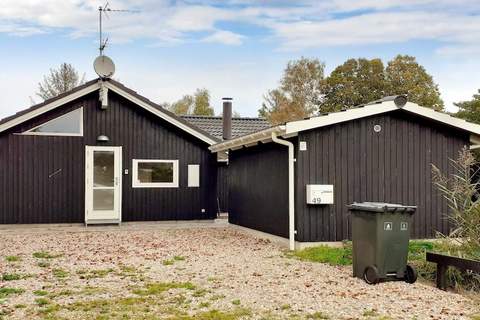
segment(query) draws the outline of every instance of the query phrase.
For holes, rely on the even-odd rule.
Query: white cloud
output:
[[[377,12],[340,19],[323,21],[303,21],[292,23],[274,23],[270,26],[275,30],[277,36],[282,40],[283,48],[290,49],[300,49],[312,47],[365,44],[405,42],[411,40],[435,40],[446,43],[454,43],[458,45],[470,44],[476,38],[480,37],[480,19],[475,16],[453,16],[446,13],[430,13],[418,11],[420,12]]]
[[[220,43],[230,45],[240,45],[245,37],[239,34],[234,33],[229,31],[219,30],[221,31],[217,31],[201,40],[204,42],[211,43]]]
[[[111,8],[124,9],[138,9],[139,13],[110,13],[111,18],[105,20],[105,28],[112,41],[124,42],[136,39],[151,39],[155,45],[175,44],[199,40],[214,41],[229,45],[240,45],[243,37],[234,29],[228,30],[219,24],[223,22],[244,23],[269,29],[283,49],[298,50],[314,47],[362,44],[401,42],[411,40],[434,40],[445,43],[446,49],[438,51],[463,52],[462,47],[477,41],[480,36],[480,2],[472,0],[371,0],[281,1],[233,0],[222,2],[208,0],[175,2],[164,0],[159,1],[147,0],[117,0],[111,4]],[[3,0],[0,9],[0,32],[16,35],[28,35],[55,29],[60,29],[74,37],[81,37],[95,34],[97,29],[98,6],[104,3],[96,0],[27,0],[23,1]],[[16,30],[2,26],[17,26]]]

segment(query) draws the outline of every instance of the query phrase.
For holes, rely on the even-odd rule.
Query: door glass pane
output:
[[[94,151],[94,187],[114,187],[114,151]]]
[[[155,162],[139,162],[138,165],[138,180],[143,183],[152,183],[173,182],[173,162],[165,162],[161,163]]]
[[[114,208],[114,191],[113,189],[109,189],[105,190],[95,189],[97,190],[93,190],[93,209],[96,210],[113,210]]]

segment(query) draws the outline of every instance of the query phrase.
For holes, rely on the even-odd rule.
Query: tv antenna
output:
[[[134,10],[129,10],[111,9],[109,6],[108,0],[103,7],[101,5],[99,8],[99,48],[100,56],[103,56],[103,52],[106,46],[108,41],[108,36],[104,41],[103,37],[102,22],[103,14],[107,18],[109,18],[108,13],[115,12],[128,12],[132,13],[139,12]]]

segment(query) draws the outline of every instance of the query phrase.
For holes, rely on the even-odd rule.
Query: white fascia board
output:
[[[66,96],[60,99],[58,99],[39,108],[25,114],[17,117],[1,125],[0,126],[0,132],[2,132],[17,125],[22,123],[65,104],[83,96],[99,89],[100,85],[97,81],[89,86]]]
[[[324,116],[320,116],[309,119],[290,122],[286,124],[286,134],[288,135],[293,133],[307,130],[322,127],[339,123],[371,116],[401,109],[414,114],[437,121],[441,123],[465,130],[477,135],[480,135],[480,125],[468,122],[458,118],[453,117],[445,113],[436,111],[430,108],[422,107],[414,103],[409,102],[401,108],[398,108],[393,101],[387,101],[380,104],[374,104],[352,109],[345,111],[332,113]]]
[[[445,113],[434,111],[433,109],[419,106],[419,105],[412,103],[408,103],[402,108],[405,110],[418,115],[435,120],[442,123],[464,130],[468,131],[477,135],[480,135],[480,125],[465,121],[465,120],[451,116]]]
[[[107,81],[104,85],[111,90],[145,109],[170,123],[194,136],[211,145],[218,143],[218,142],[199,132],[181,122],[174,118],[162,112],[134,96],[118,87],[108,82]]]
[[[214,153],[229,150],[233,150],[238,148],[250,146],[257,142],[264,140],[270,137],[272,132],[276,132],[277,134],[281,135],[285,133],[285,125],[281,125],[269,128],[256,132],[240,137],[222,142],[209,147],[210,151]]]
[[[324,116],[319,116],[304,120],[294,121],[286,123],[286,133],[287,135],[298,132],[316,128],[357,119],[392,111],[399,108],[391,101],[390,101],[379,104],[374,104],[339,112],[332,113]]]

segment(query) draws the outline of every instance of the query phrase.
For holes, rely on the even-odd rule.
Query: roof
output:
[[[19,112],[12,116],[0,120],[0,133],[8,129],[35,117],[95,91],[99,90],[102,86],[107,89],[111,90],[150,112],[158,117],[163,119],[184,131],[205,142],[211,145],[221,141],[200,128],[181,118],[157,104],[142,96],[135,91],[114,80],[110,79],[106,80],[94,79],[69,91],[58,96]]]
[[[469,122],[429,108],[423,107],[411,102],[407,102],[403,105],[397,105],[394,100],[395,97],[387,97],[376,101],[350,109],[342,111],[318,116],[303,120],[294,121],[232,139],[218,143],[210,147],[211,152],[219,152],[238,148],[244,146],[254,145],[259,142],[270,142],[272,133],[284,137],[295,136],[300,132],[331,125],[371,116],[384,113],[400,110],[447,125],[471,133],[471,142],[476,143],[480,142],[480,125]]]
[[[219,116],[211,116],[189,115],[180,116],[197,127],[207,132],[211,135],[223,141],[223,118]],[[264,118],[260,118],[232,117],[232,138],[238,137],[270,127],[270,125]]]

